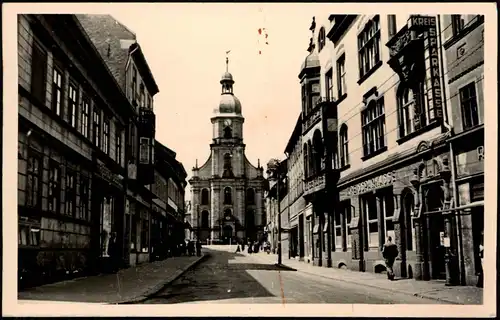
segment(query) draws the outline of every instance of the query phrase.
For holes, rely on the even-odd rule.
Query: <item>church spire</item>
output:
[[[226,72],[224,73],[220,82],[222,86],[222,94],[233,94],[233,86],[234,82],[231,73],[229,73],[228,68],[229,61],[228,54],[229,54],[231,50],[227,51],[226,52]]]

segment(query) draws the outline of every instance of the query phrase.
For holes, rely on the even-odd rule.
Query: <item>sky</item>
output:
[[[242,102],[242,112],[245,119],[243,134],[247,158],[255,167],[259,158],[263,167],[271,157],[284,158],[284,150],[300,112],[300,85],[298,77],[301,65],[308,53],[307,49],[311,33],[309,26],[315,13],[331,9],[331,4],[304,5],[290,4],[285,7],[269,4],[153,4],[142,7],[140,11],[119,9],[107,11],[136,34],[160,90],[154,98],[154,105],[156,116],[156,138],[177,153],[177,158],[184,166],[189,177],[197,159],[199,167],[209,158],[212,135],[212,125],[210,121],[214,108],[218,107],[221,91],[220,78],[226,67],[226,51],[231,50],[229,54],[229,69],[235,80],[234,93]],[[265,28],[268,35],[266,46],[264,36],[259,36],[258,28]]]

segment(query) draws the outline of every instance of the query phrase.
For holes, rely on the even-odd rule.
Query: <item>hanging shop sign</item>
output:
[[[347,191],[347,196],[353,196],[365,193],[373,190],[392,185],[396,180],[396,173],[397,172],[393,171],[373,178],[362,182],[348,188]]]

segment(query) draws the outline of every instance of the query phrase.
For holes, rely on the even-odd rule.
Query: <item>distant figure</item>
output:
[[[484,266],[483,262],[484,258],[484,231],[481,231],[481,238],[479,246],[479,255],[481,263],[481,269],[478,275],[478,280],[477,287],[483,288],[484,278]]]
[[[193,241],[189,241],[188,246],[188,250],[189,256],[194,256],[195,254],[195,246]]]
[[[248,243],[248,248],[247,252],[250,254],[252,254],[253,253],[252,246],[251,242]]]
[[[238,242],[236,252],[237,253],[241,252],[240,244]]]
[[[198,241],[197,240],[196,245],[197,256],[201,256],[201,251],[202,245],[200,241]]]
[[[108,254],[110,258],[110,270],[113,274],[114,273],[118,271],[119,263],[119,247],[117,243],[116,234],[116,232],[112,232],[110,238],[108,248]]]
[[[393,268],[394,262],[396,258],[398,255],[398,250],[396,244],[392,243],[392,238],[393,237],[389,236],[386,243],[384,245],[382,250],[382,254],[385,260],[387,271],[387,275],[389,280],[393,281],[395,276],[394,273]]]

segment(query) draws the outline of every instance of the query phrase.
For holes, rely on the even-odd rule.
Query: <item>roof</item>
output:
[[[140,71],[141,76],[147,88],[149,93],[153,96],[159,92],[159,89],[151,71],[144,55],[141,47],[138,42],[136,42],[130,46],[129,51],[134,59],[136,65]]]
[[[301,135],[302,131],[302,112],[300,112],[293,131],[285,149],[285,153],[291,154],[290,153],[292,152],[293,148]]]

